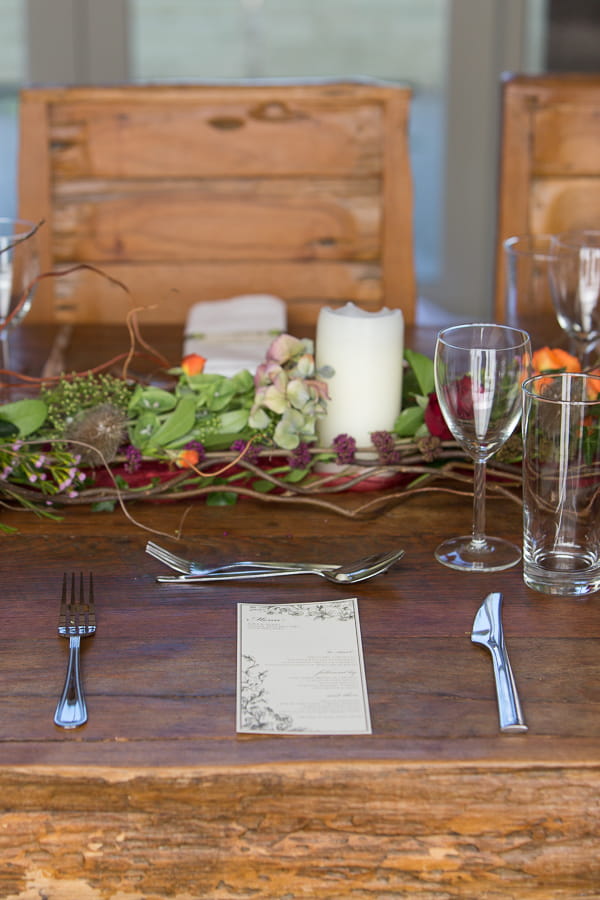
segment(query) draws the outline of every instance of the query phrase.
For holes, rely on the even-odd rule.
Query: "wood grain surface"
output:
[[[448,535],[469,530],[472,498],[432,492],[399,504],[372,521],[355,522],[317,511],[242,501],[233,509],[171,503],[130,505],[137,526],[121,512],[93,513],[86,508],[67,509],[61,522],[50,523],[25,513],[3,513],[3,520],[20,528],[16,535],[2,537],[2,601],[0,605],[0,653],[3,681],[0,739],[0,896],[9,900],[192,900],[252,900],[387,900],[393,898],[493,900],[580,900],[600,897],[598,853],[600,766],[600,609],[597,595],[581,600],[550,598],[525,588],[520,567],[496,574],[465,574],[445,569],[432,558],[435,546]],[[236,603],[314,601],[357,595],[374,734],[354,737],[237,735],[235,731]],[[407,556],[384,576],[348,589],[311,577],[190,587],[155,583],[162,566],[143,551],[149,538],[212,563],[250,557],[347,561],[372,551],[404,546]],[[83,643],[82,665],[89,710],[89,723],[74,732],[61,731],[51,722],[66,666],[66,643],[55,634],[62,572],[93,569],[96,585],[98,632]],[[500,735],[490,655],[469,640],[473,616],[490,590],[503,591],[506,639],[529,731],[522,735]],[[489,499],[489,524],[499,535],[520,541],[521,507],[505,499]],[[50,338],[33,331],[29,351]],[[83,353],[77,328],[72,363]]]

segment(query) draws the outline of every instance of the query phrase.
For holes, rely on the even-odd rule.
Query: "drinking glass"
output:
[[[550,265],[554,257],[552,248],[553,234],[523,234],[512,236],[504,241],[504,256],[506,276],[506,286],[505,323],[518,326],[520,316],[525,312],[533,316],[545,314],[554,308],[552,297],[550,279]]]
[[[600,336],[600,231],[581,230],[555,235],[552,241],[554,256],[550,266],[550,276],[553,302],[559,324],[572,340],[575,352],[584,369],[591,368],[595,358],[594,347]]]
[[[523,499],[524,503],[523,558],[523,578],[528,587],[550,595],[581,596],[600,590],[600,379],[589,374],[564,373],[536,375],[523,383]]]
[[[472,533],[450,539],[439,545],[435,552],[438,561],[451,568],[463,571],[498,571],[515,565],[521,558],[520,547],[498,537],[491,537],[485,533],[485,484],[486,462],[506,441],[515,429],[521,414],[521,384],[531,370],[531,348],[529,335],[521,329],[493,324],[472,324],[449,327],[440,332],[436,344],[434,364],[436,392],[446,422],[456,441],[474,461],[474,504]]]
[[[39,273],[39,259],[35,223],[24,220],[5,218],[0,218],[0,369],[7,371],[10,367],[8,344],[8,330],[22,320],[29,310],[32,302],[36,278]],[[13,312],[14,316],[7,321]]]

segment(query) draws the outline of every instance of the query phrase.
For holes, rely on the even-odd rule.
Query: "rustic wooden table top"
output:
[[[401,862],[383,864],[381,853],[406,853],[417,832],[427,847],[408,853],[419,859],[419,897],[600,897],[591,893],[568,893],[569,871],[580,888],[591,888],[597,876],[595,825],[600,770],[600,594],[582,600],[551,598],[525,588],[520,566],[497,574],[464,574],[441,567],[432,556],[437,543],[450,535],[469,532],[473,501],[434,491],[401,502],[368,522],[318,510],[242,500],[235,507],[207,507],[203,502],[130,504],[137,525],[121,512],[93,513],[88,508],[68,508],[59,523],[3,510],[3,521],[20,529],[15,535],[3,536],[0,660],[3,674],[0,774],[7,809],[24,801],[28,810],[47,805],[58,818],[65,812],[55,793],[66,778],[78,787],[79,809],[92,809],[95,801],[81,799],[94,786],[115,815],[139,801],[148,816],[172,804],[198,803],[207,822],[207,795],[220,803],[224,830],[248,827],[248,814],[274,816],[276,804],[280,825],[294,846],[269,850],[270,831],[253,863],[272,853],[288,876],[285,885],[272,872],[270,884],[258,888],[255,874],[232,880],[233,887],[216,888],[224,868],[205,886],[186,880],[137,888],[120,874],[117,882],[125,897],[246,896],[251,882],[259,897],[404,897],[416,874],[407,874]],[[374,733],[368,736],[239,736],[235,731],[236,607],[239,602],[295,602],[357,596]],[[251,557],[345,561],[372,552],[404,546],[405,558],[384,575],[350,589],[311,577],[188,587],[155,583],[162,566],[143,551],[149,537],[211,563]],[[63,682],[67,647],[55,634],[62,572],[83,569],[95,572],[98,632],[82,644],[82,666],[90,719],[82,729],[62,731],[52,724],[54,710]],[[491,656],[469,639],[473,618],[487,592],[503,592],[505,635],[529,730],[525,735],[499,733]],[[493,532],[518,542],[521,534],[521,505],[505,498],[488,500],[488,519]],[[316,869],[310,876],[296,869],[302,852],[292,834],[317,813],[328,839],[305,837]],[[344,889],[327,881],[340,860],[372,872],[383,868],[391,879],[386,889],[344,872]],[[467,885],[457,877],[453,854],[479,860]],[[349,850],[347,832],[363,817],[367,844]],[[563,871],[552,895],[539,853],[547,853],[554,876]],[[114,800],[111,784],[126,780],[128,798]],[[477,842],[476,848],[457,850],[452,833]],[[28,339],[38,354],[50,335],[31,334]],[[224,846],[237,845],[232,833],[221,833],[217,857]],[[418,347],[431,351],[433,333],[418,336]],[[281,826],[293,796],[294,825]],[[485,846],[480,834],[492,828],[497,844]],[[509,856],[521,874],[501,875]],[[520,893],[511,893],[525,870],[530,880]],[[100,331],[92,354],[106,358]],[[140,824],[140,833],[153,834],[157,843],[160,829]],[[198,821],[191,829],[200,842],[207,838]],[[506,877],[505,892],[493,893],[496,879]],[[183,528],[182,541],[156,536],[152,530],[173,536]],[[397,831],[401,820],[414,823],[400,838]],[[569,861],[546,841],[561,842]],[[344,499],[350,507],[361,499],[352,493]],[[341,850],[334,835],[347,829]],[[24,882],[13,892],[16,897],[26,897]],[[511,833],[530,850],[517,850]],[[71,356],[77,369],[81,343]],[[106,824],[90,823],[106,836]],[[187,800],[176,785],[187,784]]]

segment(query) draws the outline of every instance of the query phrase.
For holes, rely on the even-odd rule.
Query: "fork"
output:
[[[94,634],[96,626],[92,573],[89,577],[88,598],[85,600],[84,577],[80,572],[78,597],[76,597],[76,575],[72,572],[70,580],[70,593],[68,589],[68,577],[66,572],[63,576],[62,592],[59,616],[58,635],[69,638],[69,661],[63,691],[55,712],[54,723],[62,728],[76,728],[87,722],[87,709],[82,687],[80,673],[80,638]]]
[[[178,556],[149,540],[146,546],[147,553],[181,574],[188,575],[208,575],[229,572],[239,575],[259,572],[263,574],[281,570],[290,571],[304,570],[308,564],[295,562],[276,562],[242,561],[215,567],[204,567],[198,562]],[[318,569],[324,572],[337,570],[338,566],[334,564],[319,564]]]

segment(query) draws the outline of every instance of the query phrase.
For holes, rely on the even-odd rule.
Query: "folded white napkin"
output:
[[[184,338],[184,355],[196,353],[206,358],[205,372],[231,376],[244,368],[253,373],[265,357],[267,349],[277,334],[285,332],[287,325],[286,306],[284,301],[272,295],[253,294],[195,304],[188,313]]]

